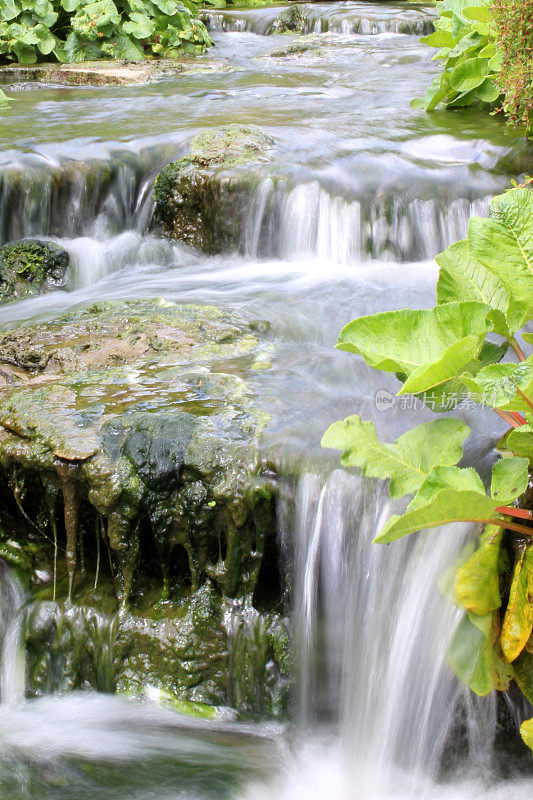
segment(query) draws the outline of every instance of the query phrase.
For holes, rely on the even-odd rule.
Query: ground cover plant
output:
[[[343,450],[342,465],[361,468],[366,476],[389,480],[390,497],[414,496],[404,514],[391,516],[374,541],[384,544],[424,529],[466,520],[483,525],[477,549],[464,556],[455,573],[451,598],[465,612],[449,651],[449,664],[463,681],[478,695],[508,689],[512,680],[533,704],[533,516],[530,477],[533,461],[533,355],[527,353],[533,334],[522,331],[533,318],[533,191],[521,185],[493,199],[489,218],[470,218],[467,237],[436,257],[439,270],[434,309],[406,309],[362,317],[350,322],[340,333],[337,348],[361,355],[373,369],[394,373],[402,383],[398,395],[415,395],[434,411],[451,411],[467,399],[493,409],[510,426],[496,446],[501,456],[495,461],[488,487],[474,468],[459,466],[469,428],[460,418],[440,417],[406,432],[391,444],[380,441],[373,423],[354,415],[331,425],[322,439],[323,446]],[[533,751],[533,718],[522,725],[521,734]]]
[[[436,31],[420,40],[431,47],[438,49],[433,58],[440,61],[443,69],[428,88],[425,98],[417,98],[411,102],[413,106],[431,111],[440,106],[450,109],[473,105],[496,112],[503,111],[512,124],[524,126],[528,135],[532,133],[530,111],[533,101],[533,5],[527,0],[441,0],[436,4],[439,15],[434,24]]]
[[[197,52],[212,43],[205,27],[198,17],[198,6],[189,0],[86,0],[0,0],[0,61],[32,64],[41,61],[73,62],[106,58],[118,58],[134,62],[146,57],[175,58],[185,52]]]

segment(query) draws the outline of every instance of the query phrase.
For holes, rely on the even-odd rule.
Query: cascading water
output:
[[[0,558],[0,703],[6,705],[17,704],[23,700],[25,689],[25,671],[24,650],[22,642],[23,624],[23,615],[21,610],[24,602],[24,593],[20,584],[4,562]]]

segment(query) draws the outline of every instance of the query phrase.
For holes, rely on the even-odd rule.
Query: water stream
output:
[[[190,722],[153,705],[86,693],[22,701],[20,624],[21,589],[0,563],[0,638],[3,643],[0,718],[0,799],[5,800],[69,800],[80,797],[149,800],[234,797],[243,800],[369,800],[373,799],[520,800],[531,797],[532,779],[514,773],[501,780],[492,769],[496,709],[494,701],[476,702],[456,684],[444,656],[459,617],[437,586],[471,531],[458,527],[434,531],[393,547],[372,546],[372,537],[392,508],[384,487],[343,472],[318,447],[328,423],[354,412],[374,420],[381,435],[390,439],[433,414],[395,402],[384,412],[376,406],[376,391],[395,391],[395,378],[370,371],[358,359],[333,350],[339,328],[355,316],[399,307],[432,305],[436,278],[435,254],[465,234],[469,215],[485,213],[490,198],[531,167],[532,150],[496,118],[468,110],[428,115],[409,109],[409,99],[422,94],[438,68],[416,37],[428,31],[434,9],[417,4],[344,2],[306,5],[303,33],[311,35],[313,48],[295,55],[278,55],[298,36],[277,33],[278,8],[204,12],[217,47],[202,59],[223,62],[231,71],[163,78],[147,86],[93,88],[25,87],[0,121],[0,242],[35,234],[58,242],[70,252],[74,265],[67,289],[0,307],[1,326],[48,319],[93,300],[161,296],[171,301],[215,303],[271,323],[275,344],[271,367],[254,375],[251,384],[272,417],[264,444],[282,459],[299,459],[299,477],[288,479],[279,536],[289,583],[297,663],[293,715],[288,723]],[[274,137],[274,162],[262,166],[262,179],[252,203],[238,253],[209,257],[159,238],[151,229],[151,185],[161,166],[180,155],[198,130],[230,122],[254,123]],[[483,467],[502,428],[485,410],[461,410],[472,431],[466,454]],[[458,708],[464,716],[458,749],[449,744]]]

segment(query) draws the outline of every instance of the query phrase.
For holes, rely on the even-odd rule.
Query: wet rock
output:
[[[307,32],[307,18],[304,7],[299,5],[292,5],[282,11],[273,24],[271,31],[276,33],[291,34],[295,33],[300,34]]]
[[[64,285],[70,261],[69,255],[66,251],[54,244],[42,241],[29,239],[11,243],[0,248],[0,301],[4,302],[26,296],[48,291]]]
[[[203,59],[192,56],[185,56],[177,60],[162,59],[135,63],[118,60],[103,60],[69,64],[41,63],[33,65],[25,65],[13,64],[0,66],[0,84],[9,86],[11,91],[23,88],[29,84],[83,86],[127,85],[148,83],[157,79],[163,75],[192,74],[199,74],[217,72],[233,72],[234,68],[220,61]]]
[[[166,166],[159,175],[154,186],[154,195],[156,206],[156,219],[166,236],[175,240],[185,242],[208,253],[215,253],[234,248],[238,245],[250,199],[260,180],[260,173],[257,169],[258,164],[269,160],[269,153],[274,141],[255,126],[230,125],[202,133],[193,139],[189,154],[181,159]]]
[[[43,325],[6,332],[0,336],[0,486],[2,516],[0,554],[25,572],[38,601],[29,617],[27,636],[31,693],[87,687],[140,694],[148,684],[184,700],[233,705],[250,714],[265,710],[278,714],[285,705],[287,681],[277,595],[261,613],[254,607],[253,596],[273,596],[261,583],[265,548],[275,548],[277,483],[260,450],[260,434],[268,419],[258,406],[244,377],[269,346],[258,322],[251,325],[217,307],[170,304],[160,300],[99,303]],[[230,676],[244,674],[235,687]]]
[[[261,61],[267,61],[273,59],[288,59],[297,57],[299,58],[303,55],[315,57],[318,56],[323,56],[326,52],[325,48],[320,45],[313,37],[307,39],[292,43],[285,47],[278,48],[270,52],[267,56],[261,57]]]

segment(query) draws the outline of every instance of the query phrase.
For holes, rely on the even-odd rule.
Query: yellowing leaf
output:
[[[529,639],[533,629],[533,546],[525,548],[517,562],[514,570],[507,609],[502,627],[501,638],[501,650],[506,661],[512,662],[520,655]]]
[[[457,572],[454,587],[455,595],[458,601],[466,610],[482,616],[500,608],[501,600],[499,584],[498,564],[503,533],[502,528],[487,524],[482,535],[479,547],[466,563],[461,566]]]

